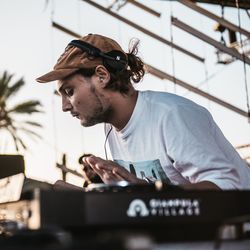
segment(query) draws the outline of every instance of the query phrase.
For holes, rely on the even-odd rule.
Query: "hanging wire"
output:
[[[82,30],[81,14],[81,9],[82,3],[79,1],[78,0],[76,6],[77,10],[76,8],[77,18],[77,24],[79,31],[78,33],[81,34]]]
[[[222,67],[224,68],[221,68],[217,71],[211,74],[206,76],[206,78],[197,84],[196,87],[199,88],[205,84],[209,82],[208,81],[215,77],[221,73],[226,69],[226,67]],[[188,92],[190,92],[189,90]]]
[[[203,54],[205,59],[203,63],[204,69],[204,76],[205,74],[204,84],[206,84],[207,90],[208,95],[210,92],[208,80],[208,73],[207,62],[206,58],[207,60],[206,46],[204,42],[202,46],[203,50]],[[210,100],[208,98],[207,101],[209,110],[211,108],[210,104]],[[202,27],[201,26],[201,30],[203,30],[203,23],[201,19],[201,16],[200,19],[200,23]]]
[[[81,13],[81,9],[82,3],[79,1],[78,0],[76,5],[77,21],[77,25],[79,30],[78,34],[81,34],[82,32],[82,28]],[[85,133],[85,128],[81,126],[80,127],[80,141],[82,152],[85,152],[85,136],[84,131]]]
[[[118,33],[119,41],[122,42],[123,37],[122,36],[123,32],[122,31],[122,26],[120,20],[118,23],[117,21]],[[119,9],[117,9],[117,12],[119,12]]]
[[[206,46],[203,42],[202,49],[203,47],[203,54],[205,59],[203,63],[203,64],[205,79],[203,80],[194,87],[199,88],[203,85],[206,84],[207,86],[207,93],[209,93],[209,87],[208,80],[212,78],[214,76],[212,75],[208,76],[208,71],[206,63],[207,59],[206,61],[207,55],[206,50]],[[187,91],[186,92],[182,94],[182,96],[186,96],[190,93],[192,92],[189,90]],[[204,30],[203,25],[201,18],[200,16],[200,20],[201,30]],[[208,100],[208,106],[210,109],[210,100]]]
[[[55,166],[57,162],[58,150],[58,143],[57,132],[56,113],[55,94],[56,90],[54,85],[51,103],[52,107],[52,122],[54,141],[54,154],[55,160],[54,158]],[[50,33],[51,52],[51,62],[53,63],[55,57],[54,38],[54,30],[52,27]],[[54,20],[55,5],[54,0],[50,0],[51,4],[51,7],[50,20],[52,24]]]
[[[168,58],[165,55],[166,51],[164,46],[161,46],[162,53],[161,54],[161,61],[163,65],[168,65],[167,62],[166,58]],[[161,15],[160,18],[161,22],[160,20],[160,25],[161,33],[163,34],[166,29],[165,26],[165,20],[162,20],[162,17],[166,15]],[[162,5],[159,5],[160,9],[164,10],[165,9],[165,5],[164,1],[161,1],[158,3]],[[167,93],[168,89],[168,84],[165,83],[164,85],[164,89]],[[164,79],[163,80],[164,82]]]
[[[248,119],[249,124],[250,122],[250,107],[249,102],[248,87],[248,83],[246,69],[246,57],[244,52],[243,41],[241,33],[239,34],[240,38],[240,46],[242,49],[243,64],[244,78],[245,87],[247,107]],[[239,1],[237,0],[235,0],[235,2],[238,14],[238,23],[240,29],[241,27],[241,21],[240,14]]]
[[[221,18],[224,19],[224,3],[222,0],[221,7]],[[223,33],[224,30],[220,32],[221,34],[221,43],[226,46],[226,43],[224,38]]]
[[[104,147],[105,159],[108,160],[107,148],[107,144],[108,138],[113,128],[113,127],[111,124],[108,132],[107,131],[107,123],[104,123],[104,128],[106,135],[104,143]],[[121,22],[119,22],[117,23],[118,27],[118,33],[119,41],[122,42],[122,37],[123,39],[122,35],[123,33],[122,31],[122,27]],[[119,10],[118,8],[117,13]]]
[[[171,51],[172,67],[173,80],[174,84],[174,93],[177,93],[177,88],[176,88],[177,86],[176,82],[175,63],[175,59],[174,55],[173,42],[173,28],[172,21],[170,21],[170,35],[171,47]],[[170,17],[172,18],[173,16],[172,1],[170,1]]]
[[[246,12],[249,18],[250,18],[250,13],[248,9],[246,9]]]
[[[44,5],[44,9],[43,12],[46,11],[46,10],[49,5],[49,0],[46,0]]]

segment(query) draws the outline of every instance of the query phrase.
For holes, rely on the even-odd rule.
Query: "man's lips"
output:
[[[78,118],[78,120],[80,115],[77,113],[73,113],[72,111],[71,115],[74,117]]]

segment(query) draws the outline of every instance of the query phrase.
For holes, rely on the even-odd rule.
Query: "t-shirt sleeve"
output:
[[[233,165],[222,147],[224,142],[224,144],[229,143],[224,137],[222,133],[215,133],[219,129],[213,120],[211,115],[206,109],[199,106],[191,107],[182,105],[176,107],[167,115],[166,120],[167,125],[165,134],[166,138],[168,155],[172,158],[174,162],[173,165],[180,174],[191,183],[197,183],[203,181],[210,181],[214,183],[222,189],[236,189],[241,188],[239,180],[239,176],[237,170],[237,166]],[[218,138],[218,136],[222,136],[224,138]]]

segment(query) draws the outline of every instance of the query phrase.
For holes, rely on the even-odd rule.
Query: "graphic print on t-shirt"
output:
[[[160,180],[168,184],[170,184],[171,183],[169,179],[163,169],[160,163],[159,159],[146,161],[135,162],[119,160],[115,159],[114,161],[125,168],[131,173],[137,176],[138,178],[143,179],[147,179],[153,182],[157,180]]]

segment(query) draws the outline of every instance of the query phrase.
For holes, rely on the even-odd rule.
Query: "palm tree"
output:
[[[41,113],[40,107],[42,107],[41,103],[36,100],[30,100],[19,103],[13,106],[9,104],[10,99],[12,99],[24,85],[25,83],[22,78],[12,84],[11,85],[11,81],[13,76],[6,71],[0,76],[0,130],[6,130],[10,134],[12,138],[17,152],[19,152],[21,148],[26,151],[27,147],[23,140],[22,136],[20,134],[24,133],[33,139],[42,137],[33,130],[34,127],[38,128],[42,128],[42,125],[29,119],[27,120],[18,120],[18,115],[24,116],[36,113]]]

